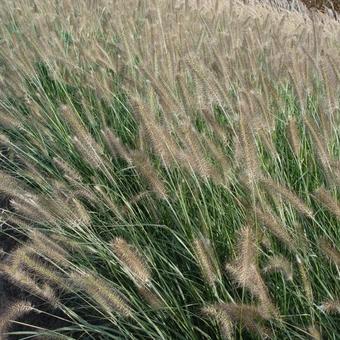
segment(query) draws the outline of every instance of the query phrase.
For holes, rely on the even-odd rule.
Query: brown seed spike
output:
[[[256,145],[252,130],[249,125],[247,118],[241,107],[239,118],[239,140],[241,148],[242,153],[240,155],[243,160],[244,160],[245,164],[247,180],[249,184],[255,183],[260,177],[260,170],[258,162],[257,151]]]
[[[117,156],[121,157],[127,161],[129,163],[131,163],[131,157],[129,151],[117,136],[108,128],[107,128],[101,132],[105,140],[105,142],[110,151],[113,158],[116,158]]]
[[[78,114],[72,110],[69,106],[65,105],[60,106],[60,111],[64,120],[68,123],[68,125],[75,134],[76,132],[78,136],[81,135],[85,135],[86,133],[84,126]]]
[[[264,211],[256,206],[254,209],[254,216],[257,221],[262,224],[279,240],[293,253],[296,253],[297,247],[295,240],[291,237],[287,229],[283,226],[281,224],[270,212]]]
[[[15,129],[19,128],[22,123],[19,119],[16,118],[9,115],[7,114],[9,113],[0,112],[0,126],[1,126],[7,129]]]
[[[192,243],[195,255],[197,256],[197,260],[199,264],[202,273],[205,279],[210,286],[214,287],[218,277],[217,269],[214,263],[213,256],[213,252],[210,245],[210,241],[202,238],[196,239]]]
[[[314,215],[312,210],[292,191],[280,184],[275,182],[272,179],[269,178],[261,180],[261,184],[266,188],[264,189],[268,190],[272,195],[276,196],[275,195],[279,194],[285,199],[298,211],[302,214],[307,216],[308,217],[313,218]]]
[[[32,244],[30,246],[37,254],[41,254],[58,263],[59,264],[67,266],[68,264],[67,259],[69,256],[68,252],[61,246],[56,243],[56,242],[37,230],[33,229],[29,234],[29,238],[32,240]]]
[[[291,281],[293,280],[293,271],[292,264],[284,257],[280,255],[275,255],[270,258],[267,264],[267,266],[263,268],[263,272],[266,273],[279,272],[283,273],[286,279],[286,280]]]
[[[305,116],[304,117],[304,122],[313,142],[313,146],[315,147],[315,152],[320,162],[324,169],[327,174],[331,171],[331,162],[329,153],[327,149],[327,145],[324,143],[323,138],[318,131],[318,129],[315,124],[309,117]]]
[[[325,255],[336,265],[339,267],[340,267],[340,254],[339,250],[334,247],[329,241],[324,238],[322,238],[319,243],[320,248]]]
[[[129,274],[131,274],[134,279],[136,279],[139,284],[146,285],[151,281],[151,272],[149,268],[144,260],[132,246],[127,243],[123,238],[117,237],[111,243],[112,249],[122,265]]]
[[[164,307],[164,304],[162,300],[155,292],[150,289],[146,287],[142,286],[143,287],[139,287],[138,290],[139,293],[144,299],[154,310],[158,310]]]
[[[65,161],[62,159],[58,157],[54,157],[53,160],[53,161],[58,168],[62,171],[63,171],[65,178],[66,178],[72,182],[81,182],[81,175],[75,170]]]
[[[0,338],[4,340],[8,338],[7,337],[6,334],[13,321],[14,321],[33,310],[33,309],[32,305],[28,302],[24,301],[18,301],[9,305],[6,309],[0,316]]]
[[[320,308],[326,313],[331,314],[340,314],[340,300],[330,300],[330,299],[323,302]]]
[[[256,333],[261,339],[270,338],[271,333],[270,330],[265,327],[264,322],[266,319],[266,315],[262,313],[261,308],[251,305],[239,304],[224,303],[207,306],[208,312],[219,313],[219,317],[223,320],[227,320],[233,323],[238,323],[242,326],[246,328],[250,333]]]
[[[146,155],[141,152],[134,151],[136,152],[131,153],[132,157],[132,161],[133,163],[147,181],[151,189],[156,193],[159,198],[163,199],[167,198],[166,189],[159,175],[150,160]]]
[[[237,282],[243,287],[248,289],[253,296],[257,297],[261,304],[263,311],[266,315],[266,317],[277,316],[277,312],[275,307],[271,301],[268,290],[261,276],[257,263],[257,250],[255,236],[250,227],[244,227],[240,232],[238,247],[238,255],[233,264],[226,264],[226,269]]]
[[[100,168],[102,161],[100,156],[101,152],[98,151],[96,146],[97,146],[90,136],[86,136],[86,139],[80,139],[74,135],[73,139],[73,143],[85,161],[95,169]]]
[[[0,272],[5,274],[7,279],[15,285],[27,291],[36,296],[38,296],[48,302],[53,306],[58,306],[58,300],[55,295],[54,291],[51,289],[46,289],[46,287],[40,287],[37,282],[28,275],[28,273],[22,270],[15,265],[11,264],[12,265],[2,264],[0,267]]]
[[[296,256],[297,264],[298,264],[298,268],[304,291],[306,298],[309,304],[312,304],[314,300],[313,291],[308,273],[305,265],[302,261],[299,256]]]
[[[233,324],[229,317],[227,313],[226,313],[221,309],[213,305],[208,305],[210,306],[203,307],[202,310],[203,315],[205,315],[215,320],[219,326],[222,335],[224,339],[228,340],[232,340],[234,331],[233,328]]]
[[[0,171],[0,193],[2,193],[10,197],[18,197],[25,194],[25,192],[23,189],[23,185],[16,179],[2,171]]]
[[[299,157],[301,147],[301,143],[298,128],[297,123],[295,118],[290,118],[288,122],[288,137],[289,143],[296,157]]]
[[[113,310],[122,316],[127,317],[133,317],[133,313],[131,308],[126,302],[124,297],[116,291],[110,287],[110,286],[105,280],[94,274],[90,273],[80,273],[74,272],[70,274],[70,280],[72,284],[84,290],[97,304],[103,311],[109,313]]]
[[[326,208],[338,218],[340,219],[340,203],[334,198],[332,196],[325,188],[321,187],[315,191],[313,196]]]
[[[316,340],[322,340],[322,335],[321,337],[320,331],[314,326],[312,325],[307,328],[307,329],[311,339]]]

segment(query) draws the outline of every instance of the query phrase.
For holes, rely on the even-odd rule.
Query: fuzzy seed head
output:
[[[263,268],[263,272],[266,273],[279,272],[283,273],[286,279],[286,280],[291,281],[293,280],[293,273],[292,264],[284,257],[280,255],[276,255],[271,257],[270,258],[266,266],[266,267]]]
[[[105,280],[94,274],[90,273],[84,273],[72,272],[70,275],[70,280],[73,285],[80,288],[86,292],[99,306],[104,311],[110,314],[112,310],[118,314],[124,317],[133,317],[132,309],[127,303],[125,298],[119,293],[114,290],[110,286]]]
[[[3,312],[0,316],[0,335],[1,339],[6,339],[6,333],[11,325],[13,321],[15,321],[24,315],[32,311],[33,309],[32,305],[29,302],[25,301],[17,301],[12,303],[11,303]]]
[[[210,245],[210,241],[205,239],[195,239],[193,242],[193,246],[194,252],[196,256],[202,273],[206,281],[209,285],[213,287],[218,278],[218,274],[214,259],[213,258],[213,252]]]
[[[111,243],[113,251],[122,265],[140,284],[145,285],[149,284],[151,280],[151,272],[145,261],[139,254],[136,249],[133,249],[132,246],[127,243],[123,238],[117,237]]]

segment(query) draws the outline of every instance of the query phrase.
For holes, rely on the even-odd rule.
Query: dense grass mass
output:
[[[335,339],[339,337],[340,286],[339,281],[340,241],[340,23],[328,14],[310,13],[301,6],[276,1],[276,6],[267,2],[227,0],[182,1],[168,0],[59,0],[2,0],[0,6],[0,147],[0,193],[4,206],[0,214],[1,230],[0,272],[2,283],[9,295],[0,310],[0,339],[25,339]]]
[[[331,10],[336,17],[337,13],[336,15],[337,11],[339,14],[340,10],[340,5],[339,1],[335,0],[301,0],[303,4],[309,8],[315,9],[323,11]]]

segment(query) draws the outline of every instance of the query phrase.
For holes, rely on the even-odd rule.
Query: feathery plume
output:
[[[242,154],[238,155],[244,160],[245,166],[247,172],[246,174],[248,183],[252,184],[256,182],[260,177],[260,169],[258,161],[257,153],[257,149],[253,132],[250,126],[246,116],[241,108],[239,116],[239,140],[241,148]],[[239,164],[243,163],[239,160]]]
[[[300,253],[305,254],[307,253],[309,246],[309,240],[304,228],[301,224],[297,222],[298,223],[294,223],[294,238],[296,245],[298,245]]]
[[[108,128],[104,129],[106,130],[101,131],[104,138],[105,142],[111,153],[111,156],[114,158],[118,157],[118,156],[123,158],[124,159],[129,163],[133,162],[132,161],[131,156],[129,151],[124,145],[118,137],[114,135],[114,133]]]
[[[23,123],[16,118],[11,116],[6,113],[2,112],[0,112],[0,126],[7,129],[19,129],[21,125]]]
[[[90,140],[88,135],[86,140],[84,139],[80,140],[78,137],[74,136],[73,139],[73,143],[86,162],[95,168],[96,169],[101,167],[102,161],[99,155],[100,155],[96,149],[94,142]]]
[[[127,243],[123,238],[117,237],[111,243],[112,248],[115,254],[122,265],[126,271],[132,275],[132,277],[136,279],[139,284],[146,285],[151,281],[151,273],[150,269],[146,264],[146,263],[138,253],[137,250],[132,248],[132,246]]]
[[[82,122],[78,114],[72,110],[69,106],[63,104],[60,108],[60,114],[61,112],[63,118],[65,119],[72,131],[78,135],[85,135],[86,131]]]
[[[143,297],[143,298],[154,310],[158,310],[164,307],[165,306],[164,303],[158,295],[150,289],[144,286],[138,287],[138,289],[139,294]]]
[[[293,273],[292,264],[284,257],[280,255],[271,256],[267,264],[263,269],[263,272],[266,273],[279,272],[283,273],[286,279],[286,280],[291,281],[293,280]]]
[[[197,132],[192,125],[192,123],[188,120],[181,128],[182,141],[185,147],[183,151],[183,155],[179,156],[180,161],[182,157],[183,162],[187,163],[186,167],[190,170],[195,172],[205,179],[211,177],[211,167],[206,158],[204,154],[202,145],[201,144],[201,139]]]
[[[206,281],[211,287],[215,287],[215,283],[218,279],[218,269],[214,260],[213,255],[213,250],[211,249],[210,240],[201,238],[193,240],[192,245],[200,267],[202,273]]]
[[[311,339],[316,340],[322,340],[322,337],[319,330],[314,326],[310,325],[307,329],[309,334],[311,338]]]
[[[273,249],[272,248],[272,242],[267,232],[263,231],[262,232],[258,232],[258,241],[262,247],[263,247],[267,250]]]
[[[63,249],[67,249],[67,253],[71,252],[78,251],[82,250],[82,247],[81,243],[76,241],[69,237],[65,235],[57,234],[51,234],[50,237],[50,239],[54,241],[56,244],[57,245],[61,246]]]
[[[152,190],[156,193],[159,198],[163,199],[167,198],[166,189],[158,174],[156,170],[147,156],[140,152],[135,151],[131,153],[132,157],[133,163],[136,167],[141,173],[143,177],[147,180]]]
[[[256,220],[262,224],[279,240],[293,253],[296,253],[297,249],[297,246],[295,241],[290,235],[288,231],[277,220],[272,214],[257,207],[255,207],[254,210],[254,216]]]
[[[66,179],[67,179],[71,182],[81,182],[81,176],[77,171],[72,168],[71,167],[67,162],[62,159],[58,157],[54,157],[53,160],[53,161],[58,168],[62,171]]]
[[[267,317],[273,316],[277,316],[277,311],[270,298],[268,290],[261,276],[257,263],[257,249],[255,236],[251,228],[248,226],[241,229],[239,238],[238,249],[238,255],[233,264],[226,264],[226,269],[241,286],[248,289],[253,296],[257,297],[261,304],[264,313],[266,313]]]
[[[296,94],[301,108],[302,113],[305,113],[306,105],[306,96],[301,79],[299,79],[294,75],[299,72],[295,71],[291,72],[292,71],[288,70],[288,74]],[[293,61],[293,63],[292,67],[295,69],[296,69],[295,65],[295,61]]]
[[[75,208],[75,213],[77,220],[87,226],[91,225],[91,217],[90,215],[82,203],[77,199],[73,198],[72,201],[73,204]]]
[[[11,260],[12,264],[15,264],[20,267],[29,271],[29,272],[33,272],[44,281],[50,282],[59,287],[64,288],[65,286],[65,280],[62,274],[51,268],[51,267],[44,263],[38,258],[33,255],[36,255],[33,249],[31,249],[29,244],[24,247],[23,251],[21,251],[20,247],[16,251],[12,252],[11,256]],[[27,251],[24,249],[28,249]]]
[[[7,334],[8,330],[12,323],[14,321],[33,310],[32,306],[29,302],[25,301],[18,301],[11,303],[4,311],[0,317],[0,335],[1,339],[7,339],[6,332]]]
[[[300,279],[301,277],[303,287],[306,297],[306,298],[310,305],[312,305],[314,300],[312,286],[306,270],[305,265],[302,261],[298,255],[296,255],[296,260],[298,265],[298,269],[300,274]]]
[[[31,278],[27,272],[25,272],[19,268],[12,265],[1,264],[0,268],[0,272],[4,273],[7,279],[15,285],[38,297],[42,298],[44,300],[49,302],[53,306],[58,306],[58,300],[55,294],[55,291],[50,287],[46,285],[41,287],[36,281]]]
[[[160,158],[165,166],[167,166],[173,162],[175,155],[178,151],[178,148],[173,137],[169,131],[169,130],[159,124],[155,118],[154,113],[150,112],[151,110],[147,108],[141,99],[132,96],[133,103],[135,108],[135,113],[138,119],[143,127],[148,138],[151,142],[155,152]]]
[[[206,121],[209,126],[210,126],[213,133],[218,136],[218,138],[222,143],[223,146],[227,145],[228,141],[231,136],[231,131],[224,126],[219,125],[219,124],[216,120],[214,113],[209,110],[205,109],[201,109],[202,114]]]
[[[319,242],[319,244],[320,248],[325,255],[336,265],[339,267],[340,267],[340,254],[339,250],[334,247],[329,241],[324,238],[322,238]]]
[[[22,244],[24,245],[19,246],[11,252],[9,257],[7,259],[6,264],[10,264],[11,267],[15,269],[21,268],[20,267],[21,263],[21,259],[25,257],[26,256],[30,256],[32,255],[34,251],[26,244]]]
[[[303,116],[304,123],[312,139],[316,154],[320,162],[326,173],[328,175],[331,171],[331,162],[329,153],[327,149],[327,145],[323,142],[324,138],[317,132],[318,130],[314,123],[307,116]]]
[[[21,217],[19,217],[14,214],[11,214],[7,217],[6,215],[6,220],[8,224],[13,226],[17,226],[23,229],[28,230],[29,230],[33,227],[31,223],[23,218]]]
[[[259,335],[262,339],[270,338],[271,332],[268,328],[263,325],[263,321],[267,319],[267,315],[261,311],[259,307],[251,306],[253,305],[235,304],[222,304],[221,306],[224,311],[229,315],[231,319],[238,322],[243,326],[251,333],[253,332]]]
[[[224,184],[228,181],[229,174],[231,170],[231,165],[227,157],[223,152],[222,148],[216,143],[207,138],[205,140],[208,147],[210,153],[214,158],[221,170],[217,169],[217,174],[215,174],[211,173],[211,177],[212,177],[214,181],[218,183],[221,182]]]
[[[260,137],[261,141],[271,156],[277,159],[279,158],[279,155],[273,142],[273,140],[272,136],[269,131],[262,129],[261,128],[258,132],[258,136]]]
[[[301,143],[300,139],[299,132],[296,120],[293,116],[292,118],[289,119],[287,129],[288,127],[288,137],[289,143],[296,157],[299,157],[301,147]]]
[[[86,292],[93,300],[95,302],[102,308],[102,310],[110,314],[112,310],[116,311],[120,315],[126,317],[133,317],[132,309],[130,307],[126,302],[124,297],[113,289],[110,286],[106,281],[95,275],[90,273],[82,273],[72,272],[70,275],[70,280],[75,286],[80,288]]]
[[[279,194],[284,198],[298,211],[302,214],[307,216],[308,217],[312,218],[314,216],[313,212],[296,194],[280,184],[275,182],[271,179],[267,178],[268,179],[263,179],[261,180],[261,184],[263,184],[266,190],[268,190],[271,194],[275,196],[277,193]]]
[[[96,204],[98,204],[98,198],[93,191],[87,188],[83,188],[79,186],[76,190],[71,191],[68,195],[67,200],[68,201],[73,198],[81,199],[86,200],[86,202],[91,204],[92,206]]]
[[[204,308],[203,312],[207,313],[210,316],[219,316],[217,321],[222,320],[222,322],[226,322],[237,323],[244,327],[251,333],[255,333],[262,338],[270,338],[271,332],[263,324],[266,319],[266,315],[262,313],[261,309],[255,306],[242,304],[223,303],[219,304],[215,304]],[[227,324],[224,326],[228,326],[227,330],[229,330],[229,325]],[[229,332],[226,334],[230,334]]]
[[[228,340],[232,340],[233,338],[233,324],[229,317],[227,313],[225,313],[222,309],[217,307],[217,306],[212,305],[208,305],[208,306],[202,308],[202,313],[207,316],[215,320],[219,326],[222,335],[224,339]]]
[[[116,205],[114,201],[109,194],[98,185],[97,184],[94,188],[100,195],[102,200],[103,200],[101,204],[105,203],[117,216],[121,217],[119,206]]]
[[[29,239],[30,237],[31,242],[28,246],[34,250],[37,254],[46,256],[48,258],[61,265],[68,265],[67,260],[69,256],[68,252],[62,247],[53,241],[42,233],[35,229],[32,229],[29,234]]]
[[[43,201],[40,197],[33,196],[26,194],[27,195],[22,195],[15,198],[15,199],[11,200],[11,204],[15,210],[26,218],[39,223],[46,222],[44,223],[56,224],[57,220],[56,216],[55,216],[53,211],[47,206],[47,201]]]
[[[10,140],[5,134],[1,133],[0,134],[0,150],[1,152],[1,148],[5,148],[9,150],[10,150],[10,146],[11,142]]]
[[[2,171],[0,171],[0,193],[2,193],[9,196],[10,197],[17,197],[25,194],[25,190],[23,188],[23,184],[22,184],[16,179]]]
[[[313,195],[318,201],[319,202],[332,213],[337,216],[340,220],[340,204],[336,199],[332,197],[331,193],[327,191],[324,187],[320,187],[315,191]]]
[[[320,307],[325,313],[332,314],[340,314],[340,300],[329,300],[331,299],[324,301]]]

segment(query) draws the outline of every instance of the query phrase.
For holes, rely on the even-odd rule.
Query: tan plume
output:
[[[325,313],[332,314],[340,314],[340,300],[338,299],[327,299],[329,300],[325,300],[320,307]]]
[[[217,306],[212,305],[208,305],[208,306],[202,308],[202,313],[210,318],[211,318],[216,321],[219,326],[222,335],[224,340],[230,340],[234,339],[234,334],[233,336],[234,331],[234,327],[232,322],[228,314],[223,311],[222,309]]]
[[[80,288],[85,291],[102,310],[108,313],[114,311],[120,315],[126,317],[133,317],[133,313],[131,307],[127,303],[125,298],[121,294],[116,291],[103,279],[98,276],[91,273],[82,273],[74,272],[70,274],[70,280],[75,286]]]
[[[297,246],[295,241],[292,237],[288,231],[276,217],[272,213],[268,211],[264,211],[258,207],[254,207],[254,216],[257,221],[264,226],[279,240],[294,254],[297,250]]]
[[[239,239],[237,248],[238,250],[238,256],[232,264],[226,264],[226,269],[241,286],[248,289],[254,297],[258,298],[262,308],[267,317],[277,316],[277,311],[270,298],[268,290],[262,277],[261,277],[257,262],[258,253],[255,235],[250,226],[247,226],[242,228],[239,234]]]
[[[262,313],[261,309],[255,306],[251,305],[240,304],[224,303],[207,306],[203,308],[203,312],[204,312],[210,316],[217,317],[219,318],[215,321],[221,320],[224,322],[231,322],[232,324],[237,323],[246,328],[248,332],[257,334],[259,336],[264,339],[266,338],[270,338],[271,333],[269,329],[265,326],[266,315]],[[226,324],[227,330],[229,330],[229,324]]]
[[[340,203],[332,196],[330,192],[327,191],[324,187],[320,187],[314,192],[313,196],[330,212],[335,215],[339,220],[340,218]]]
[[[284,186],[276,182],[269,178],[265,179],[262,179],[261,182],[267,191],[268,190],[274,197],[278,194],[282,196],[285,199],[298,211],[302,214],[312,218],[314,216],[313,212],[295,193]]]
[[[295,156],[299,158],[301,146],[301,142],[299,134],[299,132],[296,120],[294,117],[293,117],[289,119],[287,128],[288,130],[288,137],[289,143]]]
[[[151,273],[150,269],[147,265],[145,260],[139,255],[136,249],[133,249],[131,245],[126,242],[123,238],[117,237],[111,243],[112,248],[115,254],[125,269],[136,279],[138,283],[144,285],[148,284],[151,280]]]
[[[3,312],[0,316],[0,335],[1,339],[7,339],[7,335],[6,334],[9,328],[13,322],[14,321],[33,310],[32,306],[29,302],[25,301],[18,301],[11,303]]]
[[[281,255],[276,255],[271,257],[270,257],[268,261],[266,266],[263,268],[263,272],[266,273],[279,272],[283,273],[286,279],[286,280],[291,281],[293,280],[293,273],[292,264],[288,261],[289,260]]]
[[[215,283],[218,279],[219,276],[218,271],[214,257],[213,251],[210,244],[210,240],[202,238],[197,239],[193,240],[192,245],[193,245],[194,253],[195,254],[200,267],[202,273],[206,281],[210,286],[214,287]]]
[[[339,267],[340,267],[340,251],[336,248],[332,244],[331,242],[324,238],[321,238],[319,241],[319,245],[321,250],[333,263]]]

